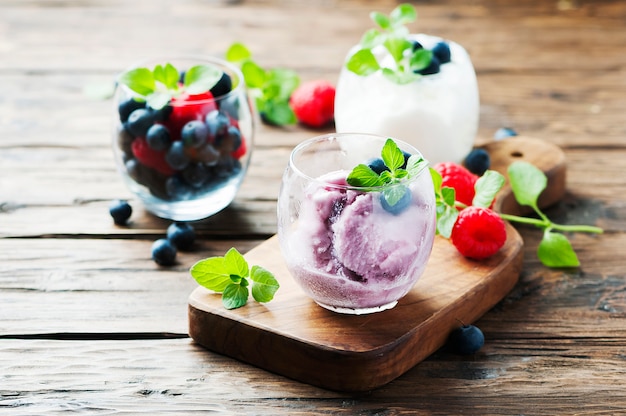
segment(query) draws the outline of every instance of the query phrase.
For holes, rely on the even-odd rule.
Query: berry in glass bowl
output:
[[[143,203],[147,210],[160,217],[176,221],[192,221],[206,218],[222,210],[232,202],[246,174],[251,155],[255,116],[246,91],[243,76],[238,68],[220,59],[207,58],[183,58],[143,62],[128,69],[118,77],[115,97],[113,150],[116,163],[126,185]]]

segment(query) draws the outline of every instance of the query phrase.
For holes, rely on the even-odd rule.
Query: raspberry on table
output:
[[[450,187],[455,188],[456,200],[466,205],[471,205],[475,195],[475,191],[474,187],[478,177],[461,165],[451,162],[442,162],[435,164],[433,168],[442,176],[442,187]]]
[[[323,80],[316,80],[302,83],[292,94],[290,98],[290,104],[299,122],[310,127],[318,128],[330,123],[334,118],[335,87],[330,82]]]
[[[490,209],[476,206],[470,206],[460,211],[451,234],[451,240],[454,245],[461,254],[466,257],[480,260],[490,257],[499,251],[506,241],[507,236],[504,222],[497,213]]]

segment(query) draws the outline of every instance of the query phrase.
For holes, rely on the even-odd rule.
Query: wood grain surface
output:
[[[626,154],[626,53],[626,4],[618,0],[532,0],[414,1],[420,17],[411,29],[455,40],[467,47],[476,68],[481,98],[479,144],[490,142],[496,129],[505,126],[563,149],[567,170],[565,195],[546,212],[555,222],[603,226],[604,235],[568,235],[583,264],[579,269],[552,270],[540,265],[535,253],[542,233],[531,227],[517,227],[524,242],[524,259],[519,281],[510,293],[476,323],[485,332],[486,344],[475,356],[460,357],[443,347],[390,383],[367,394],[343,394],[307,385],[202,349],[187,337],[187,298],[195,286],[187,271],[194,261],[236,247],[245,253],[276,232],[275,208],[280,178],[292,146],[304,139],[333,129],[310,130],[300,126],[277,128],[259,124],[249,173],[233,205],[214,217],[194,224],[200,238],[193,252],[180,254],[177,266],[162,270],[150,260],[150,243],[164,234],[168,223],[146,213],[127,191],[115,171],[111,149],[111,101],[89,98],[84,89],[111,83],[117,73],[139,59],[179,54],[222,55],[234,40],[247,44],[260,65],[295,69],[304,80],[323,78],[335,83],[346,52],[370,26],[369,11],[389,11],[398,3],[390,0],[297,0],[293,1],[145,0],[4,0],[0,2],[0,415],[98,414],[373,415],[516,415],[626,414],[625,366],[626,334],[626,180],[624,173]],[[135,210],[129,227],[114,226],[106,210],[113,198],[129,198]]]

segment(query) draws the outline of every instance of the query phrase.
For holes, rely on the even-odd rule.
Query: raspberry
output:
[[[171,167],[167,163],[165,159],[165,151],[158,151],[151,148],[144,137],[139,137],[134,140],[131,146],[133,154],[140,163],[146,166],[154,169],[166,175],[170,175],[174,173]]]
[[[210,92],[207,92],[195,95],[191,95],[184,93],[177,97],[171,99],[172,111],[168,119],[165,123],[169,129],[173,141],[181,139],[181,132],[186,123],[197,120],[203,120],[206,115],[212,111],[217,109],[217,103],[213,100],[213,96]]]
[[[298,120],[303,124],[311,127],[318,128],[330,123],[334,118],[335,87],[327,81],[321,80],[315,80],[301,84],[292,94],[290,98],[290,104]]]
[[[441,175],[443,180],[442,187],[450,187],[455,188],[456,200],[466,205],[471,205],[475,194],[474,186],[478,178],[464,167],[458,164],[450,162],[437,163],[434,167]]]
[[[482,259],[487,258],[495,254],[504,244],[506,240],[506,233],[504,221],[491,209],[473,206],[464,209],[460,212],[451,234],[451,240],[459,252],[466,257],[477,259]]]

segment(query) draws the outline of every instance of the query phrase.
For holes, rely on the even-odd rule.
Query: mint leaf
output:
[[[220,293],[231,283],[230,274],[226,265],[223,257],[211,257],[197,262],[191,267],[190,272],[193,278],[202,286],[210,290]]]
[[[237,275],[241,277],[245,277],[249,275],[248,263],[242,255],[234,248],[230,248],[227,252],[224,257],[224,264],[229,274],[233,275]]]
[[[459,214],[458,210],[452,206],[445,204],[437,204],[437,233],[446,238],[450,238],[452,230]]]
[[[412,72],[418,71],[423,69],[429,66],[432,60],[433,54],[432,50],[423,49],[419,49],[413,53],[409,60],[409,67]]]
[[[530,163],[521,161],[518,161],[511,164],[507,171],[511,187],[517,202],[522,205],[526,205],[535,208],[537,207],[537,201],[539,196],[547,186],[547,178],[543,172]]]
[[[452,207],[455,205],[456,199],[456,192],[454,188],[450,187],[443,187],[441,190],[442,201],[447,205]]]
[[[404,155],[397,145],[392,139],[388,138],[385,143],[381,152],[381,156],[385,164],[392,172],[401,167],[405,163]]]
[[[472,205],[480,207],[489,208],[498,192],[501,190],[505,182],[504,176],[497,172],[492,170],[488,170],[476,181],[475,188],[475,195],[472,202]]]
[[[417,13],[414,7],[410,4],[402,4],[393,9],[390,15],[390,19],[394,26],[401,25],[413,22],[417,19]]]
[[[538,247],[537,254],[543,264],[549,267],[578,267],[580,263],[568,239],[563,234],[547,231],[543,234],[543,238]]]
[[[128,71],[122,74],[119,79],[119,83],[125,85],[131,90],[140,95],[145,96],[155,91],[156,85],[152,71],[146,68],[137,68]]]
[[[263,88],[266,96],[271,100],[278,101],[288,102],[289,99],[293,91],[298,87],[300,80],[297,74],[292,70],[280,68],[273,68],[266,72],[266,84]],[[272,92],[270,95],[268,86],[272,88]]]
[[[235,63],[250,59],[251,57],[251,53],[247,47],[241,43],[236,42],[232,44],[229,48],[226,53],[226,59],[227,61]]]
[[[249,291],[247,287],[240,284],[230,283],[225,289],[223,293],[222,300],[223,305],[227,309],[235,309],[244,306],[247,302],[249,295]]]
[[[346,64],[347,69],[356,74],[362,76],[367,76],[379,70],[380,66],[377,61],[370,49],[360,49],[349,58]]]
[[[180,76],[177,70],[172,64],[168,63],[164,66],[160,65],[155,66],[153,73],[154,79],[162,84],[169,89],[177,89]]]
[[[428,167],[428,162],[422,157],[418,155],[411,155],[408,159],[406,168],[407,172],[407,176],[412,177],[417,177],[424,169]]]
[[[389,37],[383,43],[385,47],[389,52],[396,62],[400,62],[402,59],[404,54],[404,50],[405,50],[411,47],[411,43],[407,40],[403,38]]]
[[[352,186],[359,187],[376,187],[384,185],[384,183],[376,172],[375,172],[368,166],[364,164],[359,164],[350,172],[346,179],[347,183]]]
[[[264,86],[266,79],[265,70],[258,65],[252,61],[249,60],[242,63],[241,69],[247,86],[251,88],[261,88]]]
[[[377,24],[380,28],[385,29],[389,29],[391,26],[391,22],[389,18],[385,15],[379,12],[374,11],[370,13],[370,17],[372,21]]]
[[[272,101],[263,102],[262,108],[259,108],[265,118],[271,123],[277,125],[287,125],[297,123],[297,118],[287,101]]]
[[[147,95],[146,99],[148,106],[156,110],[158,110],[166,106],[171,100],[173,95],[168,90],[163,92],[154,92]]]
[[[259,266],[253,266],[251,270],[251,278],[253,282],[252,287],[252,294],[254,299],[259,302],[268,302],[272,300],[276,292],[280,286],[274,275],[265,269]]]
[[[360,44],[364,49],[370,49],[383,43],[386,37],[376,28],[372,28],[365,32],[361,39]]]
[[[384,189],[383,193],[385,200],[390,206],[394,206],[403,198],[406,193],[408,189],[405,185],[393,185],[392,186]]]
[[[184,83],[186,91],[190,94],[199,94],[210,90],[220,79],[222,75],[222,71],[213,66],[205,65],[197,65],[188,69],[185,74],[185,83]]]

